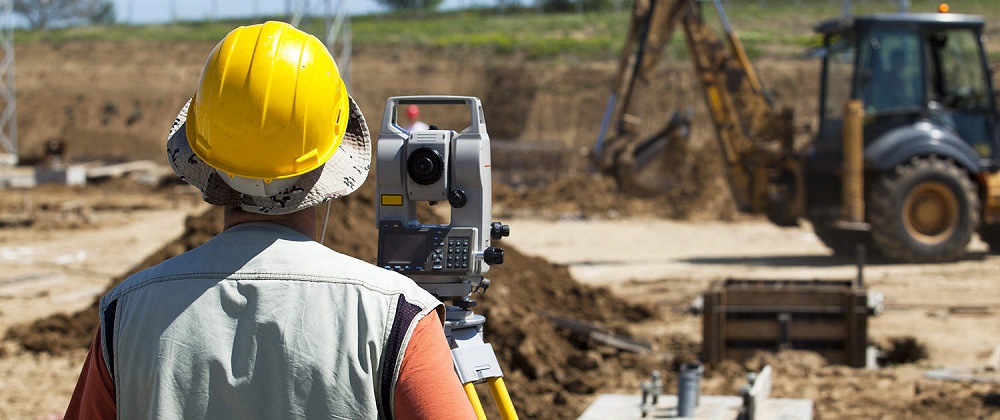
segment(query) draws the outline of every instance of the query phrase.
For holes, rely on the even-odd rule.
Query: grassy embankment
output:
[[[623,43],[628,24],[628,11],[591,13],[545,14],[529,9],[516,12],[499,13],[494,10],[474,10],[420,15],[386,14],[359,16],[351,19],[352,41],[356,47],[380,45],[440,49],[482,49],[499,54],[519,52],[534,58],[573,57],[579,59],[606,59],[616,57]],[[731,21],[751,56],[795,56],[820,42],[811,30],[815,22],[842,14],[841,0],[723,0]],[[125,40],[129,39],[207,41],[219,40],[236,25],[251,23],[248,19],[218,21],[191,21],[165,25],[78,27],[41,31],[16,31],[15,42],[63,42],[77,40]],[[952,6],[954,12],[984,15],[989,23],[987,33],[1000,40],[1000,0],[965,0]],[[854,0],[853,13],[859,14],[896,12],[898,6],[896,0]],[[939,2],[928,0],[912,0],[911,12],[934,12]],[[681,59],[685,54],[680,37],[675,37],[671,55]],[[988,45],[992,61],[1000,61],[1000,41]],[[719,26],[710,2],[705,5],[706,18],[715,26]],[[322,32],[318,26],[306,28],[315,33]]]

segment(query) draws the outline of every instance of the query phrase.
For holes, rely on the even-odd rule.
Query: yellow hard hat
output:
[[[307,173],[323,165],[335,152],[344,136],[350,113],[348,93],[332,56],[318,39],[286,23],[274,21],[238,28],[230,32],[212,51],[205,65],[197,91],[191,101],[186,130],[191,148],[200,159],[217,170],[231,177],[259,179],[269,184],[273,179],[294,177]]]

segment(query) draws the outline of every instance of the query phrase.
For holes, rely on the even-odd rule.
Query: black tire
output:
[[[821,242],[833,252],[834,256],[853,260],[857,258],[858,251],[857,247],[860,243],[865,246],[865,253],[867,258],[877,258],[881,256],[874,245],[870,232],[861,230],[850,230],[836,227],[835,222],[840,216],[840,207],[832,207],[828,204],[824,206],[813,204],[813,208],[810,209],[809,218],[814,233]]]
[[[870,232],[852,231],[814,223],[813,228],[814,232],[821,242],[831,250],[836,257],[853,259],[857,258],[857,245],[861,244],[865,245],[865,253],[868,258],[875,257],[879,255],[873,243]]]
[[[992,225],[984,225],[980,227],[978,232],[981,240],[989,246],[989,254],[1000,254],[1000,224],[994,224]]]
[[[963,170],[950,161],[932,156],[928,157],[916,157],[880,177],[872,188],[870,199],[870,218],[872,238],[879,251],[888,258],[913,263],[925,263],[955,261],[961,257],[979,222],[979,200],[974,185]]]

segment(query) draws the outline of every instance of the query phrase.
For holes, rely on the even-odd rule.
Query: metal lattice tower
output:
[[[314,30],[321,30],[321,33],[316,34],[325,44],[334,57],[346,85],[350,90],[350,70],[351,42],[350,19],[348,13],[348,0],[286,0],[286,7],[289,17],[289,23],[308,32]],[[321,24],[322,28],[316,28]]]
[[[15,90],[15,79],[14,75],[15,65],[13,19],[12,21],[13,0],[0,0],[0,54],[3,54],[0,58],[0,166],[7,165],[13,166],[18,164],[18,149],[16,119]]]

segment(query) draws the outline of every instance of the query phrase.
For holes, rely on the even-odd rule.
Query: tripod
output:
[[[492,345],[484,342],[482,335],[486,318],[473,312],[467,308],[455,306],[446,306],[445,334],[451,348],[453,363],[469,399],[479,419],[485,420],[486,416],[475,387],[477,383],[486,382],[503,420],[518,418],[502,378],[502,373]]]

